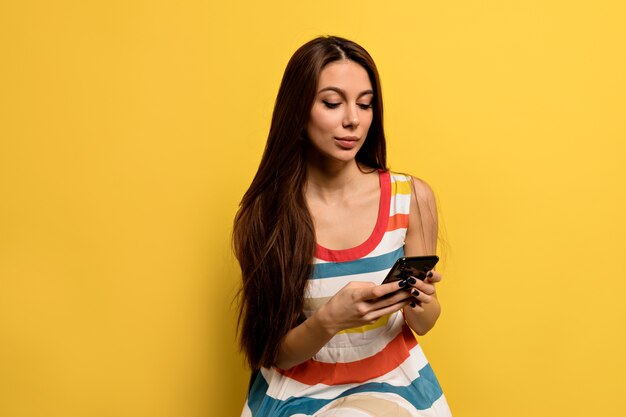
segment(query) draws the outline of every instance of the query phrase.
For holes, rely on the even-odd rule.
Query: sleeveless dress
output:
[[[310,416],[325,417],[336,416],[365,417],[451,416],[450,410],[435,375],[413,333],[405,322],[401,311],[382,317],[373,324],[345,330],[338,333],[311,359],[288,370],[262,368],[252,382],[242,416],[252,417]],[[398,257],[404,256],[404,243],[408,225],[411,187],[410,177],[381,170],[379,174],[380,182],[380,203],[377,223],[370,237],[359,246],[344,250],[331,250],[317,245],[312,276],[309,280],[305,295],[304,313],[308,317],[350,281],[369,281],[380,284]]]

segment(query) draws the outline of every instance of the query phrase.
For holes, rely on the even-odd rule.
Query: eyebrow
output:
[[[346,94],[344,90],[340,88],[332,86],[327,87],[323,88],[317,92],[319,94],[325,91],[333,91],[337,93],[343,97],[344,98],[346,98]],[[358,94],[357,98],[359,98],[365,95],[371,94],[373,95],[374,94],[373,90],[369,89],[363,91]]]

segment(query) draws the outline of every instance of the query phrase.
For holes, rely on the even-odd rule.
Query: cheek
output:
[[[373,121],[373,114],[370,112],[368,116],[362,119],[362,124],[365,131],[369,130]]]
[[[335,128],[339,122],[341,123],[340,115],[336,112],[329,112],[322,109],[313,109],[310,116],[309,127],[318,130],[331,130]]]

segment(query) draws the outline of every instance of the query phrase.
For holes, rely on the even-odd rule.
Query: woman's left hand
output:
[[[423,312],[425,308],[428,304],[432,303],[434,298],[436,298],[436,291],[435,284],[441,281],[442,277],[440,273],[434,270],[432,270],[427,273],[425,278],[423,281],[415,277],[410,277],[406,280],[407,282],[406,290],[410,292],[414,300],[409,305],[415,312]]]

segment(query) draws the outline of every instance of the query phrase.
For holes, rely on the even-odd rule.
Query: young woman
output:
[[[370,55],[356,43],[333,36],[317,38],[300,47],[289,61],[278,93],[266,147],[255,178],[243,198],[234,222],[234,249],[242,271],[240,322],[241,345],[253,373],[243,416],[449,416],[450,412],[437,380],[413,334],[423,335],[433,327],[441,311],[434,286],[442,276],[433,270],[424,281],[411,277],[400,282],[380,284],[398,257],[434,254],[437,247],[437,218],[434,195],[428,185],[414,177],[387,171],[381,88],[376,67]]]

